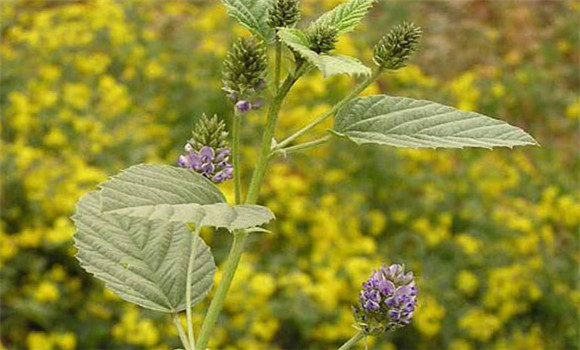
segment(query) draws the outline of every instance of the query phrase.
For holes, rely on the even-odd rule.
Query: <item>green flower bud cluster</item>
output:
[[[310,44],[309,48],[317,53],[327,53],[335,48],[335,45],[337,41],[338,30],[334,26],[320,25],[316,25],[307,31],[307,35]]]
[[[224,89],[233,101],[238,101],[255,95],[265,88],[266,84],[265,79],[265,74],[267,67],[267,62],[266,49],[263,43],[252,38],[242,38],[233,45],[232,49],[228,52],[224,62],[223,75],[223,79]]]
[[[296,24],[300,20],[299,0],[274,0],[273,4],[269,11],[268,25],[273,28],[284,27],[290,27]]]
[[[374,50],[374,60],[377,65],[383,68],[388,69],[395,70],[405,66],[410,56],[415,52],[422,33],[421,29],[413,24],[414,23],[405,23],[396,26],[375,45]]]
[[[214,149],[219,149],[227,146],[227,141],[228,133],[226,129],[226,125],[224,121],[220,119],[215,115],[210,118],[205,114],[203,114],[193,129],[193,137],[188,142],[196,151],[206,146],[212,147]]]

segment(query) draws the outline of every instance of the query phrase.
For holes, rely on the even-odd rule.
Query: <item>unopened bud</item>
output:
[[[422,33],[421,29],[413,24],[414,23],[405,23],[396,26],[375,45],[374,50],[374,60],[377,65],[383,68],[388,69],[395,70],[405,66],[411,55],[415,52]]]

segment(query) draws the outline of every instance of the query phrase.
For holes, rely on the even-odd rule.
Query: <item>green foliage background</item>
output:
[[[411,19],[425,29],[423,43],[411,66],[385,76],[365,92],[425,98],[494,116],[526,129],[541,143],[542,147],[499,150],[418,151],[376,147],[358,147],[343,141],[274,162],[261,201],[278,214],[271,234],[255,235],[241,264],[212,343],[211,349],[330,349],[352,335],[350,308],[362,283],[381,262],[401,262],[418,274],[421,300],[413,325],[388,338],[368,339],[369,349],[578,349],[580,300],[578,285],[580,198],[578,190],[579,52],[579,2],[380,1],[360,29],[338,43],[337,52],[354,55],[370,64],[372,44],[392,25]],[[231,41],[248,33],[226,17],[224,7],[213,1],[21,1],[0,3],[2,198],[0,245],[1,349],[172,349],[178,340],[169,316],[143,310],[123,302],[80,269],[72,245],[73,226],[70,219],[76,199],[120,169],[142,162],[173,164],[200,113],[216,113],[230,122],[231,108],[220,88],[221,62]],[[298,83],[288,100],[280,120],[281,137],[324,112],[355,83],[350,77],[323,79],[319,74],[311,74]],[[244,138],[245,179],[255,158],[262,112],[247,116]],[[203,233],[219,262],[223,261],[232,237],[222,231]],[[310,18],[335,5],[337,1],[303,1],[304,17]],[[200,325],[207,302],[196,308],[195,322]],[[222,188],[232,198],[231,183]]]

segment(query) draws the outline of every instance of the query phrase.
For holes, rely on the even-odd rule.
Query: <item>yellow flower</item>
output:
[[[469,71],[450,82],[450,89],[453,94],[456,98],[458,102],[457,108],[470,111],[476,109],[480,93],[476,85],[476,76],[475,72]]]
[[[55,345],[59,348],[63,350],[72,350],[76,348],[77,340],[76,341],[76,336],[72,333],[56,333],[58,334],[53,334],[51,335],[51,339]]]
[[[69,105],[78,109],[83,109],[87,107],[90,101],[91,95],[91,91],[88,86],[84,85],[80,83],[66,83],[64,87],[63,95],[63,99],[65,103]]]
[[[383,213],[377,210],[371,210],[368,215],[370,223],[369,224],[370,228],[369,230],[371,234],[375,236],[380,234],[385,228],[387,222],[387,218],[386,217]]]
[[[432,295],[426,295],[421,298],[415,314],[414,322],[418,330],[427,337],[433,337],[438,334],[441,327],[441,321],[445,315],[445,308],[437,302],[437,301]]]
[[[481,248],[482,244],[479,240],[474,237],[467,234],[460,234],[455,237],[455,243],[462,249],[465,254],[472,256],[478,254]]]
[[[458,325],[460,329],[466,331],[467,335],[473,339],[481,341],[486,341],[490,339],[496,331],[500,329],[501,325],[501,321],[494,315],[486,313],[482,310],[477,308],[472,308],[460,318]]]
[[[566,117],[572,120],[579,120],[580,118],[580,97],[578,97],[567,107],[566,112]]]
[[[50,350],[54,349],[52,339],[46,333],[33,331],[28,334],[27,337],[26,342],[28,346],[28,349],[41,350]]]
[[[60,294],[57,286],[53,283],[46,281],[42,281],[36,288],[34,295],[35,300],[42,303],[54,302],[59,298]]]
[[[449,350],[472,350],[473,348],[469,342],[463,339],[456,339],[452,341],[449,346]]]
[[[473,296],[477,291],[479,284],[478,278],[475,274],[471,272],[466,270],[461,270],[456,279],[456,285],[458,289],[468,296]]]

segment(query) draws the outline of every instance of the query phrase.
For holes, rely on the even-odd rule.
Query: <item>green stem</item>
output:
[[[242,230],[234,232],[234,238],[230,252],[224,266],[223,275],[211,303],[205,318],[203,322],[198,342],[198,348],[201,350],[206,349],[210,334],[214,327],[221,310],[227,293],[232,281],[236,270],[243,252],[248,233]]]
[[[361,331],[359,331],[351,338],[339,348],[337,349],[340,350],[346,350],[350,349],[363,338],[364,338],[365,334]]]
[[[304,134],[338,112],[342,107],[356,97],[366,88],[372,83],[378,79],[383,70],[379,67],[372,75],[368,77],[362,82],[350,93],[335,105],[328,111],[315,120],[305,126],[279,143],[276,148],[280,149],[286,146],[296,139]]]
[[[239,112],[237,108],[234,108],[233,126],[232,135],[232,144],[233,168],[235,199],[235,204],[240,204],[242,199],[241,169],[240,164],[240,141],[241,121],[242,117],[241,112]]]
[[[225,298],[234,276],[242,254],[248,234],[245,230],[234,231],[234,239],[227,259],[224,266],[222,278],[218,286],[202,325],[198,342],[198,349],[206,349],[209,338],[224,304]],[[270,106],[268,113],[268,118],[262,141],[261,149],[257,165],[254,172],[246,201],[248,204],[256,203],[267,165],[271,148],[271,142],[274,132],[280,108],[283,101],[292,86],[306,70],[306,66],[302,63],[298,63],[294,74],[288,76],[278,91]]]
[[[191,248],[190,253],[187,272],[186,285],[186,315],[187,321],[188,341],[191,350],[195,350],[195,344],[193,328],[192,316],[191,293],[192,285],[193,267],[195,259],[197,248],[197,244],[199,239],[199,228],[196,228],[196,230],[192,237],[193,241]]]
[[[176,312],[172,314],[173,320],[176,326],[181,341],[185,349],[186,350],[191,350],[191,347],[187,338],[187,336],[184,331],[180,320],[177,312]]]
[[[330,140],[330,135],[323,136],[324,137],[307,142],[303,143],[297,145],[275,150],[275,151],[271,152],[271,157],[277,155],[282,155],[286,156],[288,154],[294,153],[300,151],[310,149],[325,143]]]
[[[271,144],[274,134],[280,109],[283,101],[290,89],[298,79],[307,70],[307,65],[301,60],[297,65],[295,72],[287,77],[284,82],[280,87],[269,108],[266,126],[263,135],[258,161],[251,180],[246,199],[246,203],[251,204],[255,204],[258,198],[261,185],[268,166],[270,152],[272,148]]]
[[[275,46],[275,78],[274,76],[275,92],[277,93],[280,87],[281,64],[281,53],[282,49],[281,44],[279,40],[277,40]]]

